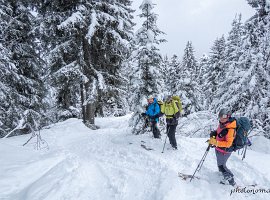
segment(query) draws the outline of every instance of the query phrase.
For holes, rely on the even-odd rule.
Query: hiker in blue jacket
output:
[[[156,99],[151,95],[147,98],[148,104],[146,108],[146,112],[141,115],[145,115],[143,116],[147,115],[148,116],[151,124],[151,128],[154,136],[154,138],[160,138],[160,132],[157,126],[157,124],[159,120],[160,108]]]

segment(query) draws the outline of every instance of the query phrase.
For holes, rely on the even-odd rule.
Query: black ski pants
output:
[[[152,121],[151,123],[151,127],[153,134],[154,138],[160,138],[160,131],[157,126],[157,122],[156,121]]]
[[[173,146],[171,147],[177,148],[177,144],[176,140],[175,135],[177,124],[175,125],[167,125],[167,133],[169,138],[170,144]]]

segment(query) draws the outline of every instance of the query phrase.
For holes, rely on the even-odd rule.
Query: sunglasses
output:
[[[228,118],[228,115],[225,114],[221,116],[220,119],[224,119]]]

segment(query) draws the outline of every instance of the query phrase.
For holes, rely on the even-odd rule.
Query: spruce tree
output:
[[[177,91],[179,88],[177,84],[179,83],[179,81],[182,77],[182,73],[183,73],[181,68],[181,64],[177,55],[173,55],[170,61],[168,68],[167,67],[166,77],[168,89],[168,93],[178,95],[178,91]]]
[[[89,126],[93,127],[95,115],[122,115],[126,113],[126,101],[121,96],[125,94],[126,89],[123,83],[123,79],[120,74],[123,63],[129,54],[129,42],[132,37],[132,28],[133,26],[130,6],[131,2],[127,0],[125,1],[71,1],[67,4],[59,0],[60,1],[45,2],[41,8],[42,20],[41,26],[42,40],[47,48],[48,54],[47,58],[49,67],[50,77],[50,82],[55,90],[55,97],[56,115],[58,120],[74,117],[81,117],[81,111]]]
[[[230,100],[233,94],[234,97],[238,92],[238,90],[234,90],[233,87],[238,84],[239,79],[242,75],[242,71],[241,66],[239,62],[240,57],[244,54],[244,49],[242,48],[243,44],[243,40],[244,28],[241,22],[241,15],[237,15],[233,21],[231,30],[229,33],[226,44],[224,54],[225,54],[224,61],[223,71],[224,77],[220,78],[218,83],[219,85],[217,91],[213,95],[216,100],[212,102],[212,107],[214,110],[214,112],[218,112],[223,106],[227,106],[231,104]]]
[[[243,25],[241,23],[239,19],[235,19],[225,47],[225,61],[223,69],[225,69],[225,73],[221,72],[226,77],[220,79],[219,87],[216,93],[217,94],[212,104],[215,111],[219,110],[221,107],[225,107],[231,110],[235,115],[242,116],[244,115],[253,120],[254,127],[263,130],[266,137],[270,138],[269,134],[269,118],[270,114],[269,110],[269,96],[270,74],[269,70],[270,46],[269,13],[267,10],[266,1],[248,1],[258,12]],[[217,77],[218,73],[213,70]]]
[[[206,97],[206,108],[208,109],[212,107],[213,101],[218,101],[218,99],[213,98],[216,94],[219,87],[219,82],[225,78],[224,73],[225,69],[224,69],[225,49],[225,39],[223,35],[221,38],[217,38],[214,42],[213,47],[212,45],[211,51],[209,57],[209,65],[206,74],[204,75],[205,79],[205,83],[203,86],[203,90]]]
[[[0,136],[28,133],[39,129],[45,124],[45,117],[41,114],[44,113],[43,99],[45,90],[41,79],[42,71],[42,66],[39,55],[36,52],[36,41],[33,33],[34,21],[34,17],[28,8],[28,5],[26,1],[18,1],[13,0],[9,1],[0,1],[0,16],[1,20],[0,25],[0,44],[1,48],[0,67],[0,92],[1,96],[0,113]]]
[[[91,48],[90,55],[92,59],[92,64],[96,70],[100,71],[100,76],[104,82],[104,88],[97,90],[97,96],[98,100],[96,106],[96,113],[102,116],[113,115],[117,116],[126,114],[128,107],[126,100],[127,99],[122,97],[127,95],[127,87],[125,84],[127,80],[122,77],[122,68],[130,54],[131,45],[130,43],[133,37],[133,26],[134,26],[132,13],[134,12],[131,8],[131,0],[124,0],[104,1],[95,2],[95,7],[97,19],[96,30],[91,39]]]
[[[144,0],[140,6],[141,12],[139,16],[145,20],[143,23],[141,28],[136,32],[135,37],[135,43],[136,47],[132,55],[132,59],[134,62],[134,66],[132,70],[131,84],[130,89],[132,94],[131,98],[133,102],[131,109],[134,113],[130,121],[130,125],[133,127],[133,133],[138,134],[142,132],[143,121],[140,117],[140,113],[144,112],[146,108],[142,107],[146,104],[146,99],[148,95],[153,95],[159,98],[163,89],[162,87],[164,86],[161,73],[161,66],[160,68],[162,58],[159,52],[158,45],[166,40],[162,39],[159,39],[159,36],[164,33],[158,28],[156,24],[157,16],[153,11],[154,5],[151,0]]]
[[[175,85],[174,89],[173,94],[179,95],[181,97],[184,111],[187,115],[194,112],[199,111],[201,108],[201,93],[197,80],[199,70],[198,69],[198,65],[194,55],[194,49],[191,42],[189,41],[188,41],[186,46],[181,64],[181,68],[180,77],[175,80]]]

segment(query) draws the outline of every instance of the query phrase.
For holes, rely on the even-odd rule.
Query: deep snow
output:
[[[33,149],[32,145],[22,146],[30,135],[19,136],[0,140],[0,200],[110,200],[146,200],[213,199],[269,199],[269,193],[250,194],[246,193],[235,193],[230,195],[232,187],[218,184],[220,177],[217,171],[214,149],[211,149],[201,170],[197,175],[202,179],[191,182],[185,181],[176,176],[178,172],[192,174],[207,147],[206,138],[192,138],[181,136],[178,131],[177,137],[179,151],[168,150],[168,141],[164,154],[161,153],[165,137],[164,132],[162,139],[153,139],[151,134],[132,136],[128,123],[130,115],[118,118],[97,118],[97,125],[101,126],[99,130],[88,130],[79,119],[71,119],[54,125],[50,128],[41,131],[42,136],[50,146],[49,150],[44,149],[39,151]],[[234,172],[238,185],[257,183],[258,185],[255,189],[263,188],[270,189],[270,172],[269,168],[270,158],[270,141],[260,137],[254,139],[253,150],[248,150],[246,159],[242,162],[241,155],[234,153],[228,162],[228,167]],[[142,143],[155,150],[148,151],[140,147]],[[185,120],[185,129],[178,129],[183,132],[189,130]]]

